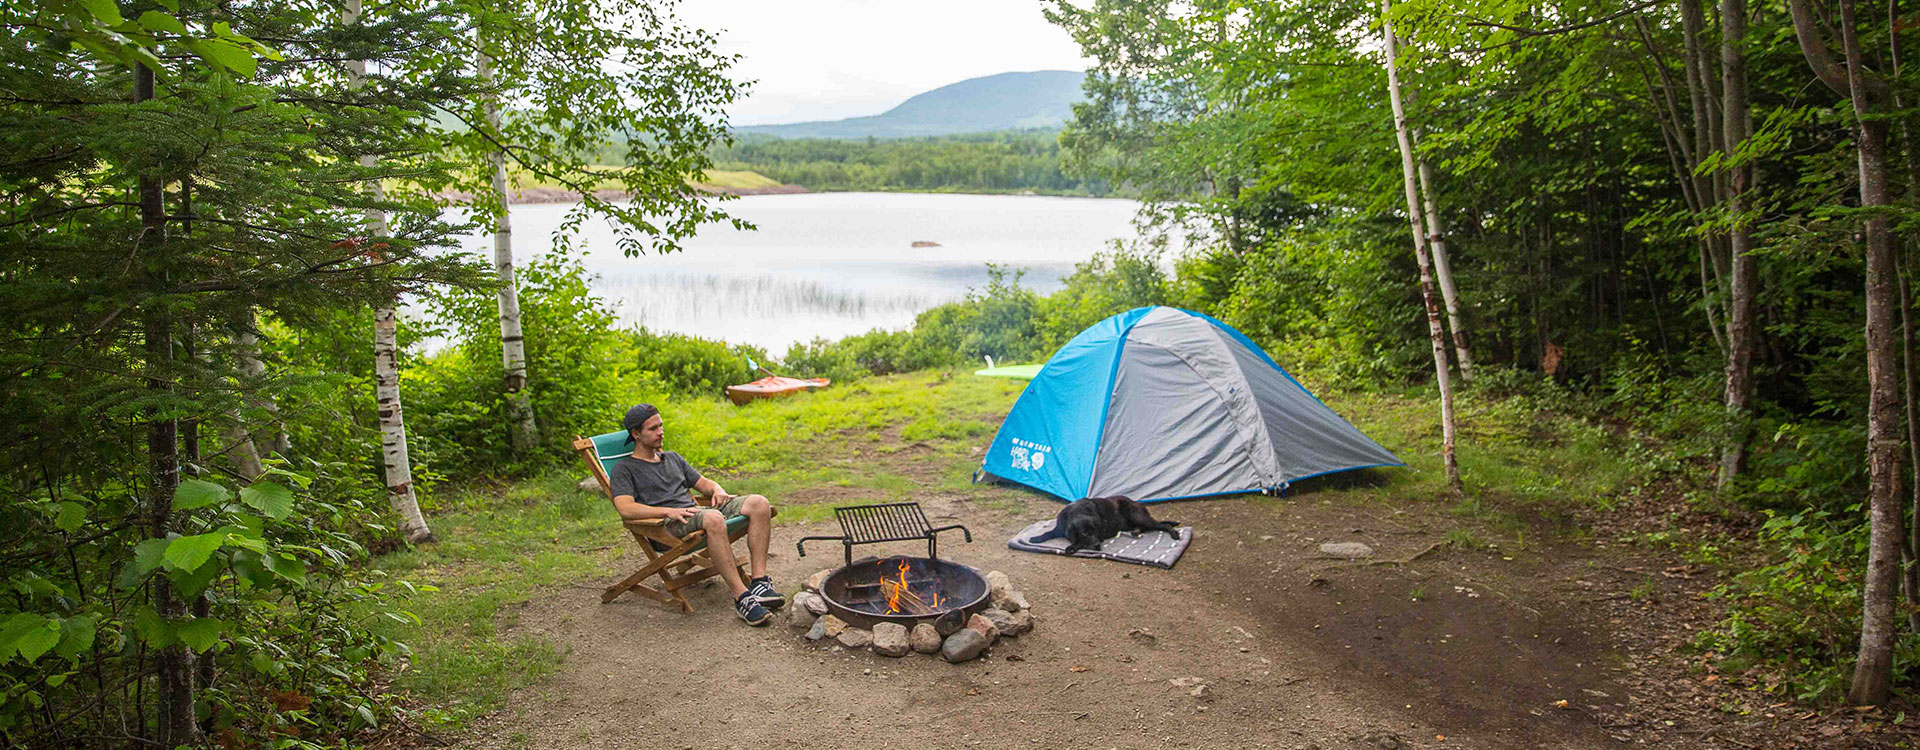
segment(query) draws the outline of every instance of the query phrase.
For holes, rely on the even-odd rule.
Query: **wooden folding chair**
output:
[[[671,605],[676,605],[685,613],[692,613],[692,606],[680,589],[719,574],[720,570],[706,551],[707,542],[704,530],[695,530],[683,539],[675,537],[665,529],[665,519],[625,520],[624,525],[650,559],[648,564],[605,590],[602,596],[603,602],[610,602],[628,591]],[[614,463],[632,453],[632,446],[627,441],[628,433],[621,431],[585,438],[576,437],[571,446],[581,456],[611,502],[612,496],[609,472]],[[727,518],[728,544],[746,535],[748,520],[744,515]],[[737,565],[742,579],[746,578],[746,564],[742,562]],[[647,580],[659,576],[659,585],[650,585]]]

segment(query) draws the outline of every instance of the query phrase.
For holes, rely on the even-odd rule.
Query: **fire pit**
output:
[[[990,590],[986,581],[978,572],[967,566],[934,558],[891,556],[841,567],[828,576],[819,591],[830,613],[851,624],[868,629],[885,621],[911,628],[919,622],[931,621],[951,611],[959,610],[962,618],[988,608]]]

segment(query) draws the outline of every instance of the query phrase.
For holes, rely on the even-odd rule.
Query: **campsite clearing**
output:
[[[1041,617],[1034,633],[998,642],[987,657],[961,666],[811,645],[786,626],[750,629],[730,616],[721,587],[695,587],[693,616],[636,598],[601,605],[597,591],[638,558],[602,499],[573,488],[568,477],[465,496],[463,507],[435,520],[448,542],[384,558],[396,576],[441,587],[414,600],[425,626],[395,632],[415,644],[419,657],[395,683],[421,705],[421,729],[435,741],[473,747],[958,747],[1600,748],[1644,741],[1678,747],[1893,746],[1883,717],[1768,715],[1774,697],[1732,686],[1685,646],[1715,612],[1700,596],[1721,574],[1627,526],[1593,529],[1594,503],[1614,503],[1609,516],[1694,525],[1699,540],[1712,538],[1711,521],[1681,514],[1602,429],[1490,402],[1462,411],[1477,450],[1462,453],[1474,495],[1446,495],[1431,459],[1430,401],[1409,395],[1333,395],[1326,401],[1412,464],[1308,480],[1282,499],[1251,496],[1152,505],[1156,517],[1196,527],[1194,546],[1173,571],[1011,551],[1004,540],[1060,504],[1026,489],[966,483],[991,432],[1020,383],[923,372],[726,412],[696,401],[662,408],[687,429],[669,433],[669,447],[696,456],[751,453],[750,466],[716,474],[734,492],[765,492],[781,505],[771,571],[784,592],[839,556],[793,554],[794,539],[832,531],[831,505],[915,499],[937,523],[967,523],[977,541],[942,545],[943,556],[1013,577]],[[1327,557],[1321,543],[1364,541],[1376,554],[1358,562]]]

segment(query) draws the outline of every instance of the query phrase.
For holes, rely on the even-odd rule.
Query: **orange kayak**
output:
[[[734,404],[741,405],[753,400],[772,398],[791,395],[800,391],[824,387],[830,385],[830,380],[826,378],[802,379],[780,376],[772,376],[753,381],[749,383],[729,386],[725,389],[728,397]]]

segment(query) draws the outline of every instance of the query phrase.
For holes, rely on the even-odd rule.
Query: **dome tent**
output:
[[[1122,494],[1143,502],[1279,489],[1305,478],[1354,469],[1405,465],[1318,400],[1241,332],[1207,315],[1169,307],[1141,307],[1107,318],[1079,333],[1051,358],[1018,398],[988,449],[982,471],[1069,500]]]

